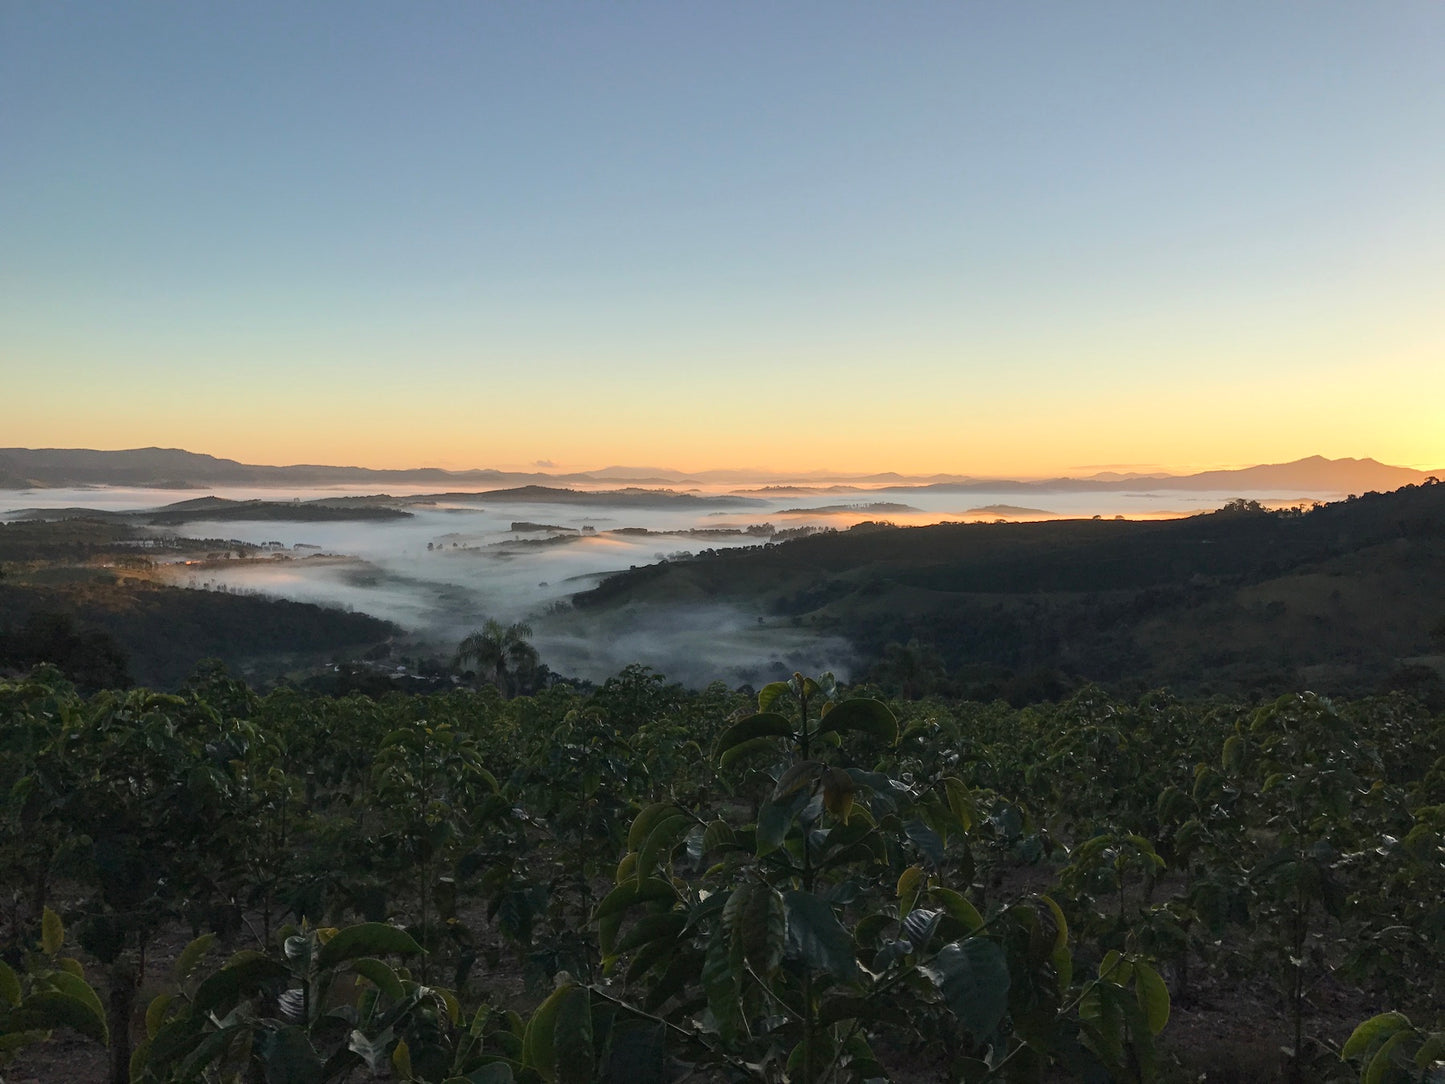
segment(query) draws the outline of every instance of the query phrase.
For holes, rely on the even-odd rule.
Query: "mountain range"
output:
[[[1342,493],[1389,490],[1426,481],[1431,472],[1383,464],[1373,459],[1308,457],[1291,462],[1181,475],[1101,473],[1084,477],[1027,480],[946,474],[904,475],[892,472],[852,475],[818,471],[799,474],[736,470],[681,472],[663,468],[614,466],[586,472],[554,473],[479,469],[455,471],[438,468],[385,469],[308,464],[280,466],[258,465],[183,450],[152,448],[119,450],[0,448],[0,490],[96,485],[117,485],[162,488],[196,488],[212,486],[308,486],[362,484],[439,485],[449,487],[618,483],[662,486],[791,483],[794,492],[807,492],[809,482],[834,493],[866,486],[870,492],[923,489],[942,492],[1125,490],[1220,490]]]

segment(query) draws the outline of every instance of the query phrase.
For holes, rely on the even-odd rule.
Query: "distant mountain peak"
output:
[[[710,484],[814,484],[838,482],[901,488],[928,485],[940,487],[1026,489],[1148,486],[1173,489],[1297,490],[1303,493],[1343,493],[1396,488],[1424,481],[1432,472],[1387,465],[1369,457],[1330,459],[1316,453],[1290,462],[1180,475],[1105,471],[1089,476],[1026,481],[957,474],[909,475],[891,471],[863,474],[826,471],[784,472],[732,469],[681,472],[670,468],[614,466],[579,473],[502,471],[491,469],[449,470],[438,468],[386,469],[308,464],[281,466],[254,465],[206,454],[153,446],[121,450],[0,448],[0,488],[58,487],[75,485],[290,486],[379,483],[512,484],[564,485],[568,482],[663,486]]]

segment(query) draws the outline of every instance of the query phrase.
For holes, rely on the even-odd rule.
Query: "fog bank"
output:
[[[560,673],[601,681],[631,663],[642,663],[689,684],[763,682],[794,670],[847,674],[853,661],[846,642],[717,604],[637,607],[601,614],[576,612],[568,600],[609,573],[706,550],[764,544],[767,530],[844,529],[860,521],[883,520],[903,525],[997,519],[1111,516],[1138,518],[1190,514],[1217,507],[1241,493],[1061,492],[1047,494],[1047,509],[1018,507],[1016,494],[927,492],[883,493],[820,491],[812,502],[799,486],[771,492],[754,507],[720,510],[710,505],[653,506],[596,494],[563,502],[505,500],[480,503],[463,493],[408,506],[409,518],[325,522],[197,520],[166,529],[166,533],[217,540],[220,553],[230,541],[249,556],[166,566],[164,578],[181,586],[262,594],[364,612],[396,623],[408,632],[410,653],[449,655],[458,641],[488,618],[531,623],[543,661]],[[0,519],[22,508],[90,507],[114,511],[145,509],[197,497],[196,491],[91,487],[16,492]],[[357,488],[331,487],[324,489],[217,489],[215,495],[238,500],[358,495]]]

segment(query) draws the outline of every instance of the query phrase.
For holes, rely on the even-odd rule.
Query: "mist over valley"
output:
[[[859,630],[847,621],[807,617],[763,591],[701,591],[677,578],[670,594],[652,592],[604,607],[576,607],[572,601],[620,573],[738,550],[757,551],[812,534],[935,524],[1093,520],[1164,520],[1207,512],[1243,498],[1262,508],[1297,508],[1344,496],[1315,461],[1234,473],[1213,489],[1199,489],[1195,478],[1000,483],[827,481],[816,485],[760,477],[679,488],[614,484],[607,478],[561,486],[536,481],[497,490],[439,492],[421,483],[393,487],[383,494],[360,484],[320,486],[215,486],[199,497],[194,489],[90,484],[9,490],[0,499],[0,520],[98,517],[133,526],[147,536],[213,540],[206,552],[151,556],[155,580],[183,588],[285,599],[370,615],[402,629],[398,653],[447,658],[461,639],[485,620],[528,623],[543,660],[557,673],[599,681],[636,662],[693,686],[719,679],[735,684],[764,682],[782,671],[860,673],[875,661],[882,644],[869,641],[861,658]],[[1360,478],[1358,460],[1337,464],[1333,477],[1351,482]],[[1226,488],[1234,482],[1275,481],[1281,488]],[[1376,475],[1392,480],[1397,469],[1377,465]]]

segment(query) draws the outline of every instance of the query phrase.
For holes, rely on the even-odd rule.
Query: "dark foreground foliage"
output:
[[[112,1080],[320,1082],[380,1077],[425,1082],[755,1080],[777,1081],[978,1080],[1439,1080],[1445,1020],[1445,719],[1403,695],[1344,702],[1302,693],[1254,704],[1183,702],[1157,692],[1124,702],[1090,687],[1063,701],[1029,708],[936,699],[897,703],[800,675],[760,690],[689,692],[633,667],[588,694],[562,686],[508,700],[495,691],[333,698],[283,688],[262,696],[213,665],[172,696],[141,689],[82,695],[54,669],[0,684],[0,1061],[62,1026],[109,1045]],[[1235,1030],[1207,1045],[1190,1025],[1202,1013],[1224,1010]],[[1270,1040],[1251,1068],[1226,1059],[1260,1033]]]

